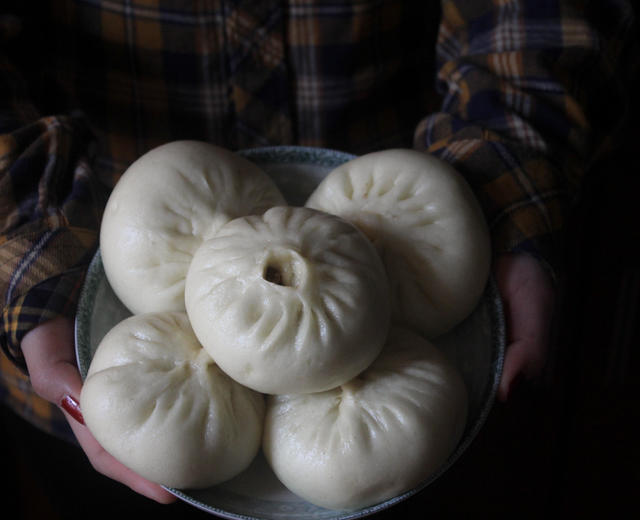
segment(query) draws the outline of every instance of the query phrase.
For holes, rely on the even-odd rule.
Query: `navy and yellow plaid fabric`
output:
[[[438,40],[438,82],[444,95],[441,109],[422,120],[416,132],[415,144],[453,164],[474,187],[488,218],[496,251],[523,251],[537,256],[555,274],[563,247],[562,230],[571,201],[595,155],[605,149],[608,138],[619,125],[631,95],[628,85],[638,58],[634,12],[626,2],[520,2],[496,0],[492,2],[445,2]]]
[[[557,267],[558,239],[570,200],[592,158],[618,124],[629,94],[625,88],[626,61],[635,21],[631,4],[624,1],[488,0],[478,1],[302,0],[251,2],[244,0],[188,2],[173,0],[53,0],[34,3],[9,0],[0,8],[0,296],[3,300],[0,343],[4,352],[0,388],[3,400],[43,427],[59,428],[57,411],[30,394],[19,340],[35,325],[58,314],[72,315],[87,263],[95,249],[100,213],[105,197],[126,167],[142,153],[166,141],[191,138],[212,142],[231,149],[288,144],[329,147],[358,154],[396,146],[419,147],[452,163],[470,180],[486,212],[497,252],[520,250],[535,254],[553,270]]]
[[[70,106],[80,108],[91,123],[100,145],[93,168],[110,185],[124,168],[145,151],[169,140],[193,138],[214,142],[232,149],[291,143],[331,147],[357,153],[390,146],[411,145],[412,131],[434,101],[435,44],[439,15],[438,2],[357,1],[353,2],[315,1],[212,1],[208,2],[124,1],[109,2],[60,0],[51,3],[53,7],[42,22],[57,48],[37,75],[47,77],[41,84],[55,85]],[[58,104],[42,108],[44,114],[59,113]]]

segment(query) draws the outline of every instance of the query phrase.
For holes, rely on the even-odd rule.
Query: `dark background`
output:
[[[613,137],[616,149],[596,162],[587,175],[583,193],[574,208],[567,232],[565,268],[558,285],[559,301],[554,326],[553,350],[545,378],[535,383],[523,383],[508,404],[496,403],[481,433],[452,468],[423,492],[372,519],[378,520],[396,518],[456,517],[472,513],[497,518],[536,518],[552,512],[571,517],[616,516],[638,509],[634,495],[640,483],[639,407],[640,289],[640,171],[637,152],[640,142],[638,99]],[[95,472],[80,449],[46,436],[0,405],[0,433],[3,511],[3,518],[31,519],[130,518],[150,513],[155,518],[215,518],[181,502],[166,506],[158,505]],[[638,80],[631,92],[640,92]]]

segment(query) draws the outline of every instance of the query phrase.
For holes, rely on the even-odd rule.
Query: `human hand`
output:
[[[537,259],[525,254],[504,254],[497,259],[494,270],[499,291],[503,301],[507,333],[507,346],[502,377],[497,396],[500,401],[507,402],[521,378],[533,379],[541,375],[547,360],[550,339],[551,325],[555,296],[555,290],[550,276]]]
[[[105,451],[84,424],[78,405],[82,383],[75,361],[73,326],[70,319],[59,317],[38,326],[25,335],[21,345],[25,357],[33,388],[43,398],[61,407],[79,443],[95,469],[102,474],[126,485],[135,491],[160,503],[169,503],[177,500],[174,496],[159,485],[145,479],[123,465]]]

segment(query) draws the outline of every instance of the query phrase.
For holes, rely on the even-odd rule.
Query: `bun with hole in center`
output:
[[[340,218],[313,209],[294,207],[277,207],[267,210],[263,215],[241,217],[226,224],[197,250],[187,274],[185,294],[187,313],[197,336],[204,347],[216,361],[231,377],[250,388],[268,394],[317,392],[340,385],[366,368],[380,352],[387,333],[390,314],[387,278],[382,264],[373,246],[357,228]]]

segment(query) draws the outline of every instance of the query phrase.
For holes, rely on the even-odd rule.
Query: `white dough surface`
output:
[[[262,212],[270,207],[283,204],[284,200],[279,190],[269,176],[253,163],[230,151],[205,142],[193,141],[174,141],[155,148],[140,157],[125,171],[110,196],[104,212],[100,235],[100,248],[106,275],[116,294],[132,313],[167,311],[184,311],[184,279],[193,255],[200,244],[226,222],[239,216]]]
[[[490,237],[483,213],[470,187],[465,180],[452,166],[426,153],[407,149],[391,149],[364,155],[347,162],[330,172],[310,196],[306,206],[341,216],[358,226],[376,246],[387,270],[391,289],[393,322],[413,328],[432,338],[447,332],[469,315],[479,302],[487,282],[491,259]]]
[[[151,481],[175,488],[205,488],[230,479],[248,467],[260,448],[264,413],[264,397],[236,383],[221,370],[196,340],[185,313],[167,313],[137,314],[117,324],[102,340],[92,360],[81,394],[80,403],[86,425],[102,446],[123,464]]]
[[[187,275],[185,294],[187,313],[197,337],[224,371],[240,383],[263,393],[315,392],[334,387],[350,379],[369,365],[382,349],[390,318],[389,295],[386,273],[374,247],[356,227],[338,217],[307,208],[282,206],[270,209],[260,216],[241,217],[226,224],[197,250]]]
[[[367,370],[346,384],[328,391],[314,394],[268,396],[263,450],[276,475],[291,491],[315,505],[331,509],[356,509],[373,505],[417,487],[442,466],[453,452],[463,433],[467,414],[467,392],[459,371],[428,341],[408,330],[394,327],[380,356]]]

